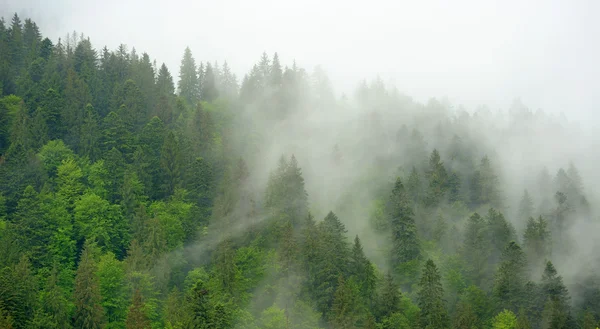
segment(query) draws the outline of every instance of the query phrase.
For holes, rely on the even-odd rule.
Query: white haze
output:
[[[165,62],[176,76],[183,49],[189,45],[198,61],[227,61],[240,78],[264,52],[271,54],[277,51],[289,64],[294,58],[302,66],[310,69],[320,64],[327,70],[338,92],[350,91],[360,79],[380,75],[384,81],[393,81],[401,91],[424,102],[430,97],[448,97],[453,104],[463,104],[470,110],[483,103],[494,109],[506,109],[516,97],[535,110],[540,108],[553,113],[564,112],[572,119],[584,122],[586,127],[596,127],[598,104],[597,98],[600,50],[598,39],[600,24],[595,15],[600,11],[600,2],[594,0],[554,1],[484,1],[470,0],[446,1],[440,0],[406,1],[374,0],[316,1],[233,0],[207,1],[109,0],[100,2],[87,0],[0,0],[0,15],[9,20],[13,12],[35,19],[45,34],[55,40],[74,30],[85,33],[98,48],[105,45],[114,50],[120,42],[137,48],[138,52],[147,52],[159,62]]]
[[[9,20],[13,12],[36,21],[44,34],[55,40],[75,30],[89,36],[97,49],[105,45],[114,50],[121,42],[147,53],[158,62],[166,62],[175,78],[184,48],[189,45],[197,61],[227,61],[239,77],[249,70],[264,50],[270,55],[277,51],[283,63],[291,66],[294,58],[301,67],[311,68],[319,64],[326,69],[336,91],[350,94],[361,79],[379,76],[419,103],[426,104],[430,97],[447,98],[449,103],[437,118],[442,123],[449,121],[479,143],[478,158],[488,152],[502,179],[502,186],[511,207],[506,214],[511,221],[524,188],[529,187],[544,165],[552,175],[573,161],[583,176],[586,194],[593,208],[600,203],[598,168],[600,139],[593,129],[598,127],[600,47],[599,1],[401,1],[323,1],[309,0],[293,2],[264,0],[180,1],[148,1],[0,0],[0,15]],[[338,107],[310,111],[301,121],[290,119],[275,127],[267,127],[257,119],[255,128],[264,138],[260,153],[248,162],[259,194],[281,154],[295,154],[303,170],[312,210],[321,219],[329,209],[340,211],[345,191],[353,189],[353,199],[366,201],[352,204],[340,216],[352,234],[360,233],[370,257],[377,257],[369,240],[368,220],[374,185],[386,183],[365,181],[365,176],[374,171],[390,178],[399,173],[397,164],[376,168],[376,159],[389,157],[397,147],[395,136],[403,123],[411,130],[419,114],[430,109],[407,101],[401,108],[381,110],[379,122],[366,113]],[[576,242],[577,257],[556,259],[558,269],[569,284],[577,280],[576,275],[597,256],[591,251],[598,250],[598,223],[583,218],[570,232]],[[516,97],[531,110],[533,117],[539,108],[550,114],[565,127],[559,130],[553,122],[530,121],[510,111],[524,106],[512,104]],[[418,125],[428,142],[427,153],[438,147],[443,157],[446,146],[432,139],[438,122]],[[328,161],[335,143],[339,145],[345,161],[341,167],[333,167]],[[472,115],[465,119],[457,110],[462,103]],[[478,110],[480,104],[488,105],[491,111]]]

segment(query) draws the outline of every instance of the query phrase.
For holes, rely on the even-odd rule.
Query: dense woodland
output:
[[[164,66],[124,45],[115,50],[94,48],[90,40],[77,32],[55,41],[44,37],[35,22],[15,16],[0,25],[0,328],[278,328],[441,328],[595,329],[600,325],[600,260],[583,258],[571,228],[598,224],[593,199],[577,166],[566,157],[555,174],[541,164],[515,178],[504,166],[495,144],[516,142],[509,136],[535,135],[553,120],[523,108],[513,112],[508,128],[498,129],[492,114],[450,111],[448,105],[436,100],[421,105],[378,80],[360,83],[354,95],[337,97],[325,73],[319,68],[309,73],[294,63],[284,67],[277,54],[263,56],[239,81],[226,64],[196,61],[190,49],[185,49],[177,77]],[[565,260],[578,258],[582,266],[574,268]],[[560,134],[560,127],[552,122],[553,133]]]

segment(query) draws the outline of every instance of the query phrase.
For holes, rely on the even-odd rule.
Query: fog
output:
[[[573,245],[552,255],[554,260],[576,300],[578,292],[575,286],[582,274],[598,269],[598,209],[600,198],[598,169],[600,138],[593,130],[598,127],[598,87],[600,48],[600,22],[592,16],[600,11],[599,1],[505,1],[501,3],[474,1],[332,1],[325,3],[313,0],[290,2],[260,0],[250,1],[105,1],[100,4],[89,1],[62,0],[56,1],[2,0],[0,14],[6,18],[16,12],[37,22],[43,34],[57,39],[75,30],[88,36],[97,50],[105,45],[114,50],[121,42],[166,64],[176,78],[184,48],[189,45],[197,62],[227,61],[240,80],[264,53],[278,53],[283,65],[292,66],[294,60],[311,74],[317,65],[326,71],[336,98],[314,96],[324,90],[314,84],[297,112],[275,123],[264,119],[254,106],[245,106],[235,125],[237,148],[249,165],[253,194],[261,199],[270,174],[281,155],[297,157],[306,183],[311,212],[320,220],[332,209],[349,229],[349,235],[360,234],[368,257],[385,270],[387,257],[380,251],[382,236],[372,228],[374,202],[388,196],[394,177],[406,178],[417,161],[425,162],[434,148],[440,151],[442,160],[451,170],[469,175],[473,168],[464,163],[449,161],[456,134],[475,160],[488,155],[499,177],[505,203],[502,210],[522,241],[524,224],[517,219],[517,206],[525,188],[533,195],[536,216],[541,215],[545,198],[551,200],[555,191],[538,191],[538,174],[546,167],[551,177],[574,162],[583,179],[584,193],[592,208],[590,215],[579,214],[565,231]],[[363,100],[354,99],[356,88],[364,78],[371,85],[378,75],[385,84],[383,89],[374,88]],[[185,249],[200,259],[199,252],[217,245],[221,236],[211,236],[209,240]],[[450,205],[425,214],[417,214],[417,219],[442,214],[452,221]],[[423,136],[423,147],[416,151],[411,148],[414,128]],[[232,226],[229,233],[239,233],[248,226]],[[336,164],[333,160],[335,145],[342,159]],[[466,218],[463,214],[453,222],[460,227]],[[256,140],[250,141],[245,137],[257,134]],[[234,217],[246,209],[231,212]]]
[[[565,112],[570,119],[582,121],[586,127],[596,126],[598,105],[596,77],[600,76],[598,35],[600,24],[593,14],[600,11],[600,3],[594,0],[558,1],[478,1],[474,0],[444,1],[309,1],[235,0],[213,1],[122,1],[110,0],[101,2],[68,0],[0,0],[0,16],[9,17],[16,12],[37,22],[43,32],[55,40],[75,30],[90,37],[97,49],[106,44],[112,50],[122,43],[147,52],[160,63],[164,62],[176,74],[183,49],[189,45],[198,61],[227,61],[240,78],[248,71],[264,50],[270,54],[276,52],[289,64],[293,59],[308,70],[319,64],[326,69],[338,92],[350,92],[359,80],[380,75],[385,82],[392,82],[403,92],[424,102],[430,97],[447,97],[455,105],[464,104],[468,110],[484,103],[494,109],[507,109],[515,98],[519,98],[530,107],[556,113]]]

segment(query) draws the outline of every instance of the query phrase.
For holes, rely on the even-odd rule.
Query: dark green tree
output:
[[[432,260],[428,259],[425,264],[419,284],[419,290],[417,294],[418,298],[418,303],[420,310],[420,323],[422,328],[448,328],[449,324],[449,318],[444,299],[443,300],[444,292],[441,281],[441,276],[436,266]]]
[[[179,94],[189,105],[194,106],[198,100],[200,91],[199,87],[199,83],[197,73],[196,64],[189,47],[186,47],[181,63],[179,74],[179,79],[178,86]]]
[[[501,310],[505,309],[513,311],[513,313],[518,312],[520,308],[524,306],[526,293],[526,285],[528,274],[526,256],[520,247],[516,242],[512,241],[506,247],[501,258],[501,262],[496,274],[493,290],[493,296],[496,302],[497,309]]]
[[[104,311],[101,304],[102,298],[100,293],[99,280],[96,274],[96,270],[97,266],[94,257],[93,244],[88,239],[84,245],[81,255],[75,279],[74,294],[75,309],[74,320],[74,324],[76,328],[92,329],[99,328],[103,328],[105,323],[104,316]]]

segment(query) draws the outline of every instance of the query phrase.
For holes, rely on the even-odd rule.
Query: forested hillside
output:
[[[184,51],[178,73],[125,45],[115,50],[96,47],[89,38],[75,33],[58,40],[46,39],[34,21],[16,16],[0,23],[0,328],[228,328],[251,329],[446,328],[593,329],[600,326],[600,231],[592,163],[579,156],[571,124],[539,111],[534,113],[518,102],[509,111],[495,113],[484,108],[471,113],[434,99],[422,105],[378,79],[359,83],[355,94],[338,97],[322,68],[307,71],[291,60],[287,67],[276,54],[265,55],[239,80],[226,64],[196,60],[189,48]]]

